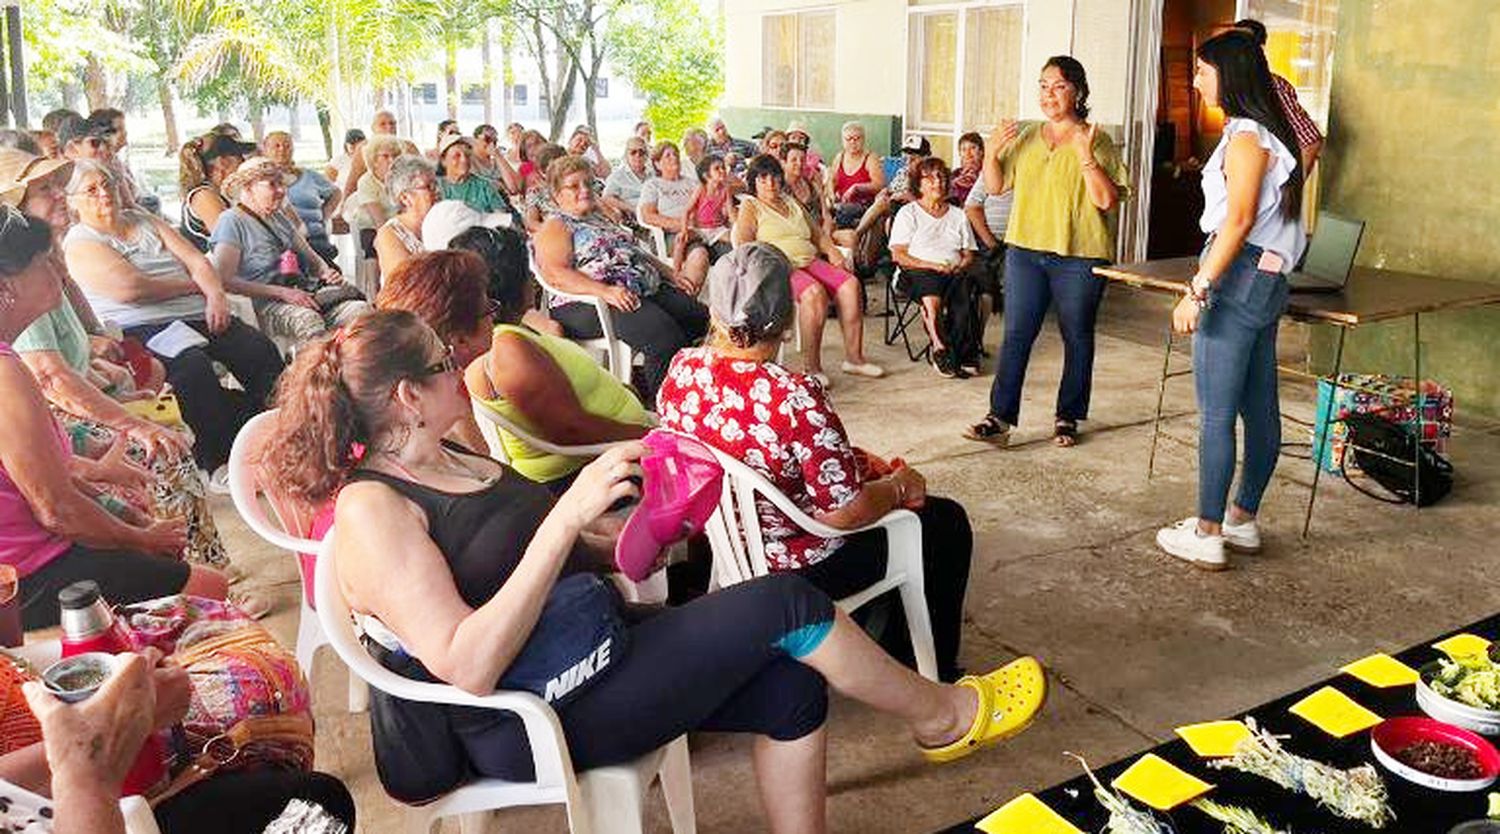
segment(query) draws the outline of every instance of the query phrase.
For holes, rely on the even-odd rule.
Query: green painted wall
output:
[[[760,108],[726,107],[719,112],[735,138],[748,138],[767,125],[784,130],[790,121],[801,121],[808,126],[813,144],[825,160],[837,153],[841,146],[841,127],[846,121],[855,120],[862,122],[866,128],[867,146],[888,156],[898,151],[901,138],[901,118],[892,115],[853,114],[824,111],[812,111]]]
[[[1368,222],[1358,261],[1375,266],[1466,280],[1500,282],[1500,190],[1493,181],[1500,164],[1500,60],[1500,4],[1488,0],[1340,0],[1328,144],[1321,163],[1324,208]],[[1500,306],[1422,316],[1424,375],[1454,388],[1459,411],[1500,417]],[[1401,322],[1360,328],[1350,334],[1345,357],[1346,369],[1411,374],[1412,330],[1409,318]],[[1335,333],[1321,327],[1313,342],[1314,355],[1325,367],[1331,364]]]

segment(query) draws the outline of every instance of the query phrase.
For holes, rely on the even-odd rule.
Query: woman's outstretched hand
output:
[[[566,509],[574,514],[578,529],[582,529],[605,513],[613,505],[622,499],[639,497],[642,472],[639,461],[646,451],[645,445],[638,441],[631,441],[614,447],[584,467],[580,472],[572,485],[559,500],[557,510]]]

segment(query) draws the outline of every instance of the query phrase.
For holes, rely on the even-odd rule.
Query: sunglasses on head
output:
[[[444,355],[442,359],[421,369],[418,378],[426,378],[456,371],[456,364],[453,358],[453,349],[451,345],[444,345]]]

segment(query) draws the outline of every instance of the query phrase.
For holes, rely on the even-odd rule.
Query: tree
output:
[[[560,136],[579,81],[583,81],[586,115],[589,126],[596,129],[595,102],[598,78],[609,52],[607,34],[613,17],[630,3],[625,0],[512,0],[510,7],[512,16],[522,22],[521,29],[527,41],[527,47],[537,61],[542,80],[543,92],[550,105],[550,139],[555,142]],[[548,73],[546,66],[549,49],[558,62],[555,76]],[[561,80],[561,86],[555,89],[554,80]]]
[[[702,124],[713,110],[724,90],[722,20],[710,20],[695,0],[643,0],[622,11],[609,30],[610,52],[617,70],[625,74],[635,89],[646,94],[645,115],[660,136],[677,137],[691,127]]]
[[[150,72],[153,66],[139,44],[126,34],[125,20],[137,14],[135,0],[52,0],[52,2],[29,4],[23,33],[28,73],[37,86],[52,84],[63,90],[65,99],[70,98],[66,90],[84,79],[88,109],[110,106],[109,77],[132,72]]]

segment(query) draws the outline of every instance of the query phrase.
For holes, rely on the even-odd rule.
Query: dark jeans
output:
[[[834,618],[834,606],[827,596],[796,575],[780,574],[752,579],[700,597],[680,607],[662,609],[629,626],[624,648],[605,675],[557,710],[575,768],[582,770],[627,762],[690,731],[752,733],[783,741],[799,739],[823,726],[827,709],[826,683],[820,674],[796,659],[817,648]],[[371,690],[371,720],[378,774],[389,795],[408,802],[428,800],[475,774],[514,780],[532,779],[533,761],[522,725],[511,712],[408,702]],[[408,677],[425,677],[420,665],[377,647],[371,650],[379,662]]]
[[[936,660],[941,680],[954,681],[960,674],[957,662],[961,633],[963,605],[969,577],[973,540],[969,518],[961,505],[947,498],[929,496],[924,506],[916,512],[922,523],[922,555],[924,588],[934,639]],[[833,555],[797,573],[836,600],[858,593],[884,577],[888,550],[885,532],[877,530],[851,535]],[[881,643],[893,656],[914,666],[906,619],[896,591],[887,594],[893,613],[885,628]]]
[[[1248,243],[1210,293],[1210,307],[1203,311],[1193,339],[1193,370],[1200,420],[1198,516],[1206,521],[1222,522],[1235,469],[1237,417],[1243,421],[1245,450],[1236,504],[1254,514],[1277,463],[1281,441],[1276,344],[1279,321],[1290,294],[1286,278],[1278,273],[1261,272],[1256,267],[1262,249]]]
[[[233,440],[241,426],[253,416],[267,407],[284,363],[274,343],[259,331],[236,319],[231,319],[229,327],[222,333],[212,334],[203,320],[186,322],[206,338],[209,344],[185,350],[173,358],[161,357],[184,419],[195,435],[194,457],[199,467],[211,473],[228,460]],[[241,384],[245,392],[231,391],[221,387],[213,366],[214,361],[222,362]],[[124,332],[144,344],[170,323],[134,327]]]
[[[330,815],[344,822],[352,833],[355,829],[355,804],[346,787],[336,778],[327,774],[277,770],[259,770],[218,775],[190,787],[155,808],[154,815],[163,834],[199,834],[212,831],[216,834],[259,834],[282,813],[292,799],[301,799],[320,807]]]
[[[670,362],[678,350],[696,343],[707,333],[708,313],[705,306],[664,281],[655,294],[640,299],[640,307],[627,313],[612,308],[613,325],[619,338],[644,355],[644,383],[643,398],[649,409],[655,407],[657,390],[664,379]],[[602,333],[595,308],[591,304],[576,302],[553,308],[552,315],[563,327],[568,336],[583,339],[600,338]]]
[[[1024,381],[1031,351],[1049,309],[1055,300],[1058,323],[1064,342],[1064,367],[1054,415],[1059,419],[1080,420],[1087,418],[1091,391],[1095,343],[1095,319],[1106,281],[1091,270],[1107,260],[1071,257],[1010,246],[1006,250],[1004,282],[1004,332],[991,393],[990,415],[1012,426],[1017,424]]]

